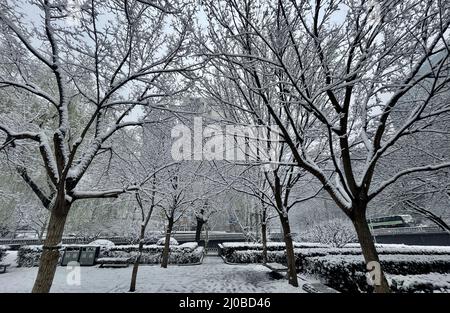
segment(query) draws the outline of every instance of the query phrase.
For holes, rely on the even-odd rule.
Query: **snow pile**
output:
[[[100,239],[93,241],[90,243],[89,242],[89,246],[98,246],[103,248],[107,248],[115,246],[115,244],[111,241],[103,239]]]
[[[176,239],[171,237],[169,243],[169,245],[174,246],[174,245],[178,245],[178,243]],[[165,237],[164,237],[160,239],[159,239],[156,244],[159,245],[164,246],[165,244]]]
[[[198,247],[198,243],[196,242],[189,242],[182,244],[177,247],[180,249],[186,249],[193,250],[197,248]]]

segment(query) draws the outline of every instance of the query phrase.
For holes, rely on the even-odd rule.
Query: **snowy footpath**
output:
[[[270,276],[270,270],[261,265],[229,265],[224,263],[220,257],[205,257],[202,265],[184,266],[170,266],[166,269],[152,265],[140,265],[137,283],[137,292],[172,293],[180,292],[193,293],[211,292],[216,293],[274,293],[278,292],[285,293],[297,293],[304,292],[301,287],[295,288],[289,285],[285,279],[275,280]],[[70,283],[73,278],[70,274],[68,268],[58,266],[53,285],[51,291],[67,293],[88,292],[86,293],[105,292],[121,293],[128,291],[132,267],[115,269],[92,267],[80,267],[80,285]],[[13,263],[5,274],[0,274],[0,293],[30,292],[37,273],[37,268],[18,268],[14,265],[15,253],[10,253],[3,262]]]

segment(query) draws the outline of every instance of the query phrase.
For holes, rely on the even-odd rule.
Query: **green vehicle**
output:
[[[410,215],[393,215],[391,216],[378,217],[374,218],[368,219],[368,224],[371,229],[390,228],[406,227],[410,227],[414,226],[413,224],[414,218]]]

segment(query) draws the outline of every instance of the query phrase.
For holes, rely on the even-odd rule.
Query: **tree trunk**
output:
[[[204,223],[203,219],[198,219],[197,217],[196,233],[195,237],[195,241],[198,243],[200,243],[201,232],[203,227]]]
[[[47,235],[44,243],[37,276],[32,291],[34,293],[48,293],[50,290],[56,270],[59,257],[59,244],[61,243],[68,212],[71,206],[64,200],[57,202],[51,212],[50,219],[48,225]]]
[[[171,234],[173,226],[173,219],[170,219],[168,225],[166,233],[165,242],[162,259],[161,267],[163,268],[167,268],[169,256],[170,246],[170,242]]]
[[[377,280],[374,285],[374,291],[377,293],[389,293],[391,291],[386,278],[382,269],[378,254],[375,247],[374,241],[367,222],[365,214],[365,210],[355,210],[356,214],[352,220],[355,228],[365,261],[366,265],[369,271],[374,270],[373,266],[371,266],[370,262],[376,262],[379,266],[379,273],[374,273]]]
[[[205,239],[204,254],[207,255],[208,253],[209,238],[208,225],[209,224],[205,223]]]
[[[263,263],[267,263],[267,227],[266,222],[264,219],[261,224],[261,228],[262,246],[263,250],[262,251],[263,259]]]
[[[295,256],[293,246],[292,236],[289,223],[289,218],[282,216],[280,216],[280,220],[282,225],[284,236],[284,240],[286,247],[286,254],[288,270],[288,280],[291,285],[295,287],[299,287],[295,263]]]
[[[144,244],[145,230],[145,226],[141,226],[140,238],[139,243],[138,254],[135,260],[133,267],[132,274],[129,291],[133,293],[136,289],[136,287],[137,275],[139,266],[142,255],[143,248]]]

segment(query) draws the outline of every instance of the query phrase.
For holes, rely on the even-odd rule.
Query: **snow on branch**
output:
[[[394,183],[403,176],[418,172],[434,171],[450,167],[450,162],[445,162],[440,164],[434,165],[430,165],[418,167],[415,167],[411,168],[401,171],[388,180],[387,180],[380,184],[376,190],[369,195],[369,199],[372,199],[380,193],[386,188]]]

